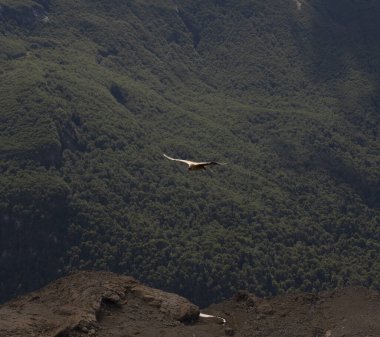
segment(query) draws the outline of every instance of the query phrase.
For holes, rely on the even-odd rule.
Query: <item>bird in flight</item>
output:
[[[203,162],[197,162],[186,160],[181,159],[177,159],[170,157],[165,154],[163,154],[164,157],[168,159],[173,161],[177,161],[185,164],[188,165],[188,170],[193,171],[191,170],[195,170],[206,169],[206,166],[220,165],[224,165],[227,163],[221,163],[213,161]]]

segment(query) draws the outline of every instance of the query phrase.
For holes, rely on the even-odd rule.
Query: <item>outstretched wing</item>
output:
[[[210,165],[226,165],[226,163],[222,163],[213,161],[209,162],[197,163],[205,166]]]
[[[187,164],[187,165],[191,165],[198,164],[198,163],[192,161],[179,159],[174,158],[170,157],[165,154],[163,154],[164,157],[170,160],[175,161],[181,162]]]

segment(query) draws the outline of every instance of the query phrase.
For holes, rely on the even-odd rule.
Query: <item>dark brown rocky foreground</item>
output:
[[[101,337],[168,336],[179,337],[226,336],[331,337],[371,337],[380,336],[380,297],[378,293],[361,288],[353,288],[326,292],[318,295],[304,294],[283,295],[269,299],[260,299],[249,293],[241,292],[232,299],[210,307],[201,312],[225,318],[228,323],[222,324],[222,319],[210,318],[199,318],[199,308],[187,300],[177,295],[150,288],[139,283],[132,278],[104,272],[79,272],[58,280],[40,290],[13,300],[0,306],[0,337],[28,336],[43,337],[71,337],[88,336]]]

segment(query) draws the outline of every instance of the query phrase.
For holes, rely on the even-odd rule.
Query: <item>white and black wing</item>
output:
[[[212,161],[208,162],[198,163],[206,166],[209,165],[226,165],[226,163],[222,163],[214,161]]]
[[[198,164],[198,163],[192,161],[180,159],[173,158],[168,156],[165,154],[163,154],[164,157],[170,160],[175,161],[181,162],[187,164],[187,165],[191,165]]]

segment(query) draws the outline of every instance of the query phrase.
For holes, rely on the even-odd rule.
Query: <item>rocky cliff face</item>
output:
[[[10,301],[0,307],[0,337],[7,337],[73,337],[94,336],[101,337],[152,336],[237,336],[313,336],[317,337],[350,336],[377,336],[380,332],[380,299],[379,294],[362,288],[344,290],[322,293],[318,295],[304,294],[286,295],[269,299],[263,299],[246,292],[240,292],[232,299],[205,309],[205,315],[199,315],[199,308],[184,298],[172,293],[168,293],[142,285],[133,278],[106,272],[80,272],[60,279],[40,290]]]

